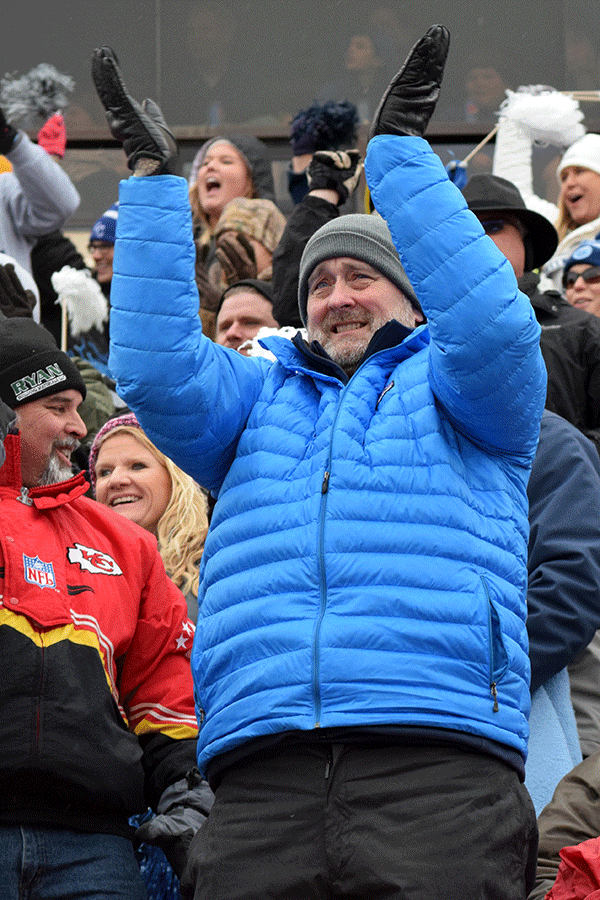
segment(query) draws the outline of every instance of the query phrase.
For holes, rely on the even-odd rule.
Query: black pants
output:
[[[209,818],[192,843],[188,868],[183,880],[184,896],[200,900],[326,900],[330,898],[436,900],[523,900],[533,885],[537,848],[537,829],[533,805],[517,774],[506,764],[491,756],[450,746],[315,744],[280,746],[248,758],[224,771]]]

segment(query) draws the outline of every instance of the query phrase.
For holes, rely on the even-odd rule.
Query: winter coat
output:
[[[6,460],[0,471],[0,650],[4,664],[0,685],[2,769],[0,776],[0,823],[7,824],[39,823],[48,826],[129,835],[128,817],[156,804],[164,789],[194,766],[196,728],[189,660],[194,630],[181,593],[167,577],[153,536],[84,495],[88,486],[82,475],[49,487],[21,488],[19,436],[5,437]]]
[[[542,330],[540,342],[548,377],[546,408],[565,418],[596,444],[600,451],[600,318],[572,306],[560,295],[554,291],[541,292],[538,288],[540,279],[534,272],[527,272],[519,281],[519,287],[529,297]]]
[[[194,254],[185,181],[169,176],[123,181],[112,293],[111,364],[120,392],[153,441],[195,479],[218,495],[202,561],[198,627],[192,661],[201,724],[198,755],[201,772],[216,755],[263,735],[328,727],[401,726],[445,729],[526,755],[529,675],[525,621],[527,518],[526,486],[537,441],[547,379],[539,347],[540,330],[528,299],[519,292],[512,268],[485,233],[427,143],[421,139],[380,136],[370,142],[366,170],[374,204],[384,217],[430,323],[412,332],[392,321],[373,337],[367,357],[349,380],[337,366],[296,340],[266,339],[278,362],[246,357],[213,344],[201,335],[193,283]]]
[[[598,602],[600,590],[600,459],[596,458],[594,445],[560,417],[546,410],[542,418],[539,442],[528,486],[530,532],[528,558],[528,628],[532,692],[569,664],[580,651],[588,645],[600,624],[600,608]]]
[[[0,249],[16,259],[27,271],[31,272],[31,251],[38,237],[61,228],[69,217],[77,210],[81,198],[68,176],[46,151],[30,141],[25,133],[19,132],[12,149],[6,155],[12,166],[12,172],[0,173]]]

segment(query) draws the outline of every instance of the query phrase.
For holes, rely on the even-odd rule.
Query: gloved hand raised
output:
[[[401,69],[391,82],[383,96],[372,122],[369,135],[369,139],[379,134],[392,134],[404,136],[423,136],[434,110],[438,97],[449,46],[449,32],[444,26],[435,25],[414,45]]]
[[[172,173],[178,156],[178,148],[174,137],[168,127],[157,104],[149,99],[144,100],[141,105],[129,95],[121,75],[117,58],[113,50],[107,46],[94,50],[92,58],[92,79],[101,102],[104,107],[107,121],[113,137],[122,144],[129,167],[133,171],[141,160],[152,160],[158,163],[148,174],[159,174]]]
[[[36,303],[36,298],[32,291],[24,288],[11,262],[0,266],[0,310],[7,318],[16,317],[31,317]]]
[[[339,199],[337,205],[343,205],[354,190],[360,178],[363,168],[358,150],[341,151],[318,151],[313,154],[307,173],[309,191],[317,189],[328,189],[337,192]]]
[[[229,230],[218,235],[215,244],[215,254],[219,262],[223,278],[228,286],[240,280],[257,278],[257,267],[254,249],[249,239],[241,231]]]
[[[0,154],[5,154],[9,152],[13,146],[14,140],[17,134],[17,130],[12,127],[6,120],[3,110],[0,107]]]
[[[164,790],[157,806],[157,816],[145,822],[136,829],[134,841],[138,844],[144,842],[160,847],[164,852],[175,873],[180,877],[186,864],[187,852],[192,839],[207,817],[214,798],[209,786],[202,778],[195,768],[186,778],[176,782]]]

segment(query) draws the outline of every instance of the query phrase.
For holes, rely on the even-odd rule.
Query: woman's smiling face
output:
[[[130,434],[117,432],[104,440],[100,447],[95,465],[97,501],[108,506],[116,512],[156,535],[158,524],[170,500],[172,487],[170,477],[166,469],[153,454]]]

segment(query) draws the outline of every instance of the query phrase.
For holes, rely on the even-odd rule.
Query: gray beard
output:
[[[334,349],[332,350],[324,348],[330,357],[345,373],[348,377],[352,376],[359,366],[363,358],[366,351],[366,347],[362,347],[348,348],[345,352]]]
[[[62,482],[70,479],[73,475],[72,468],[63,464],[59,461],[58,456],[53,452],[50,457],[47,466],[42,474],[39,482],[40,486],[45,486]]]

